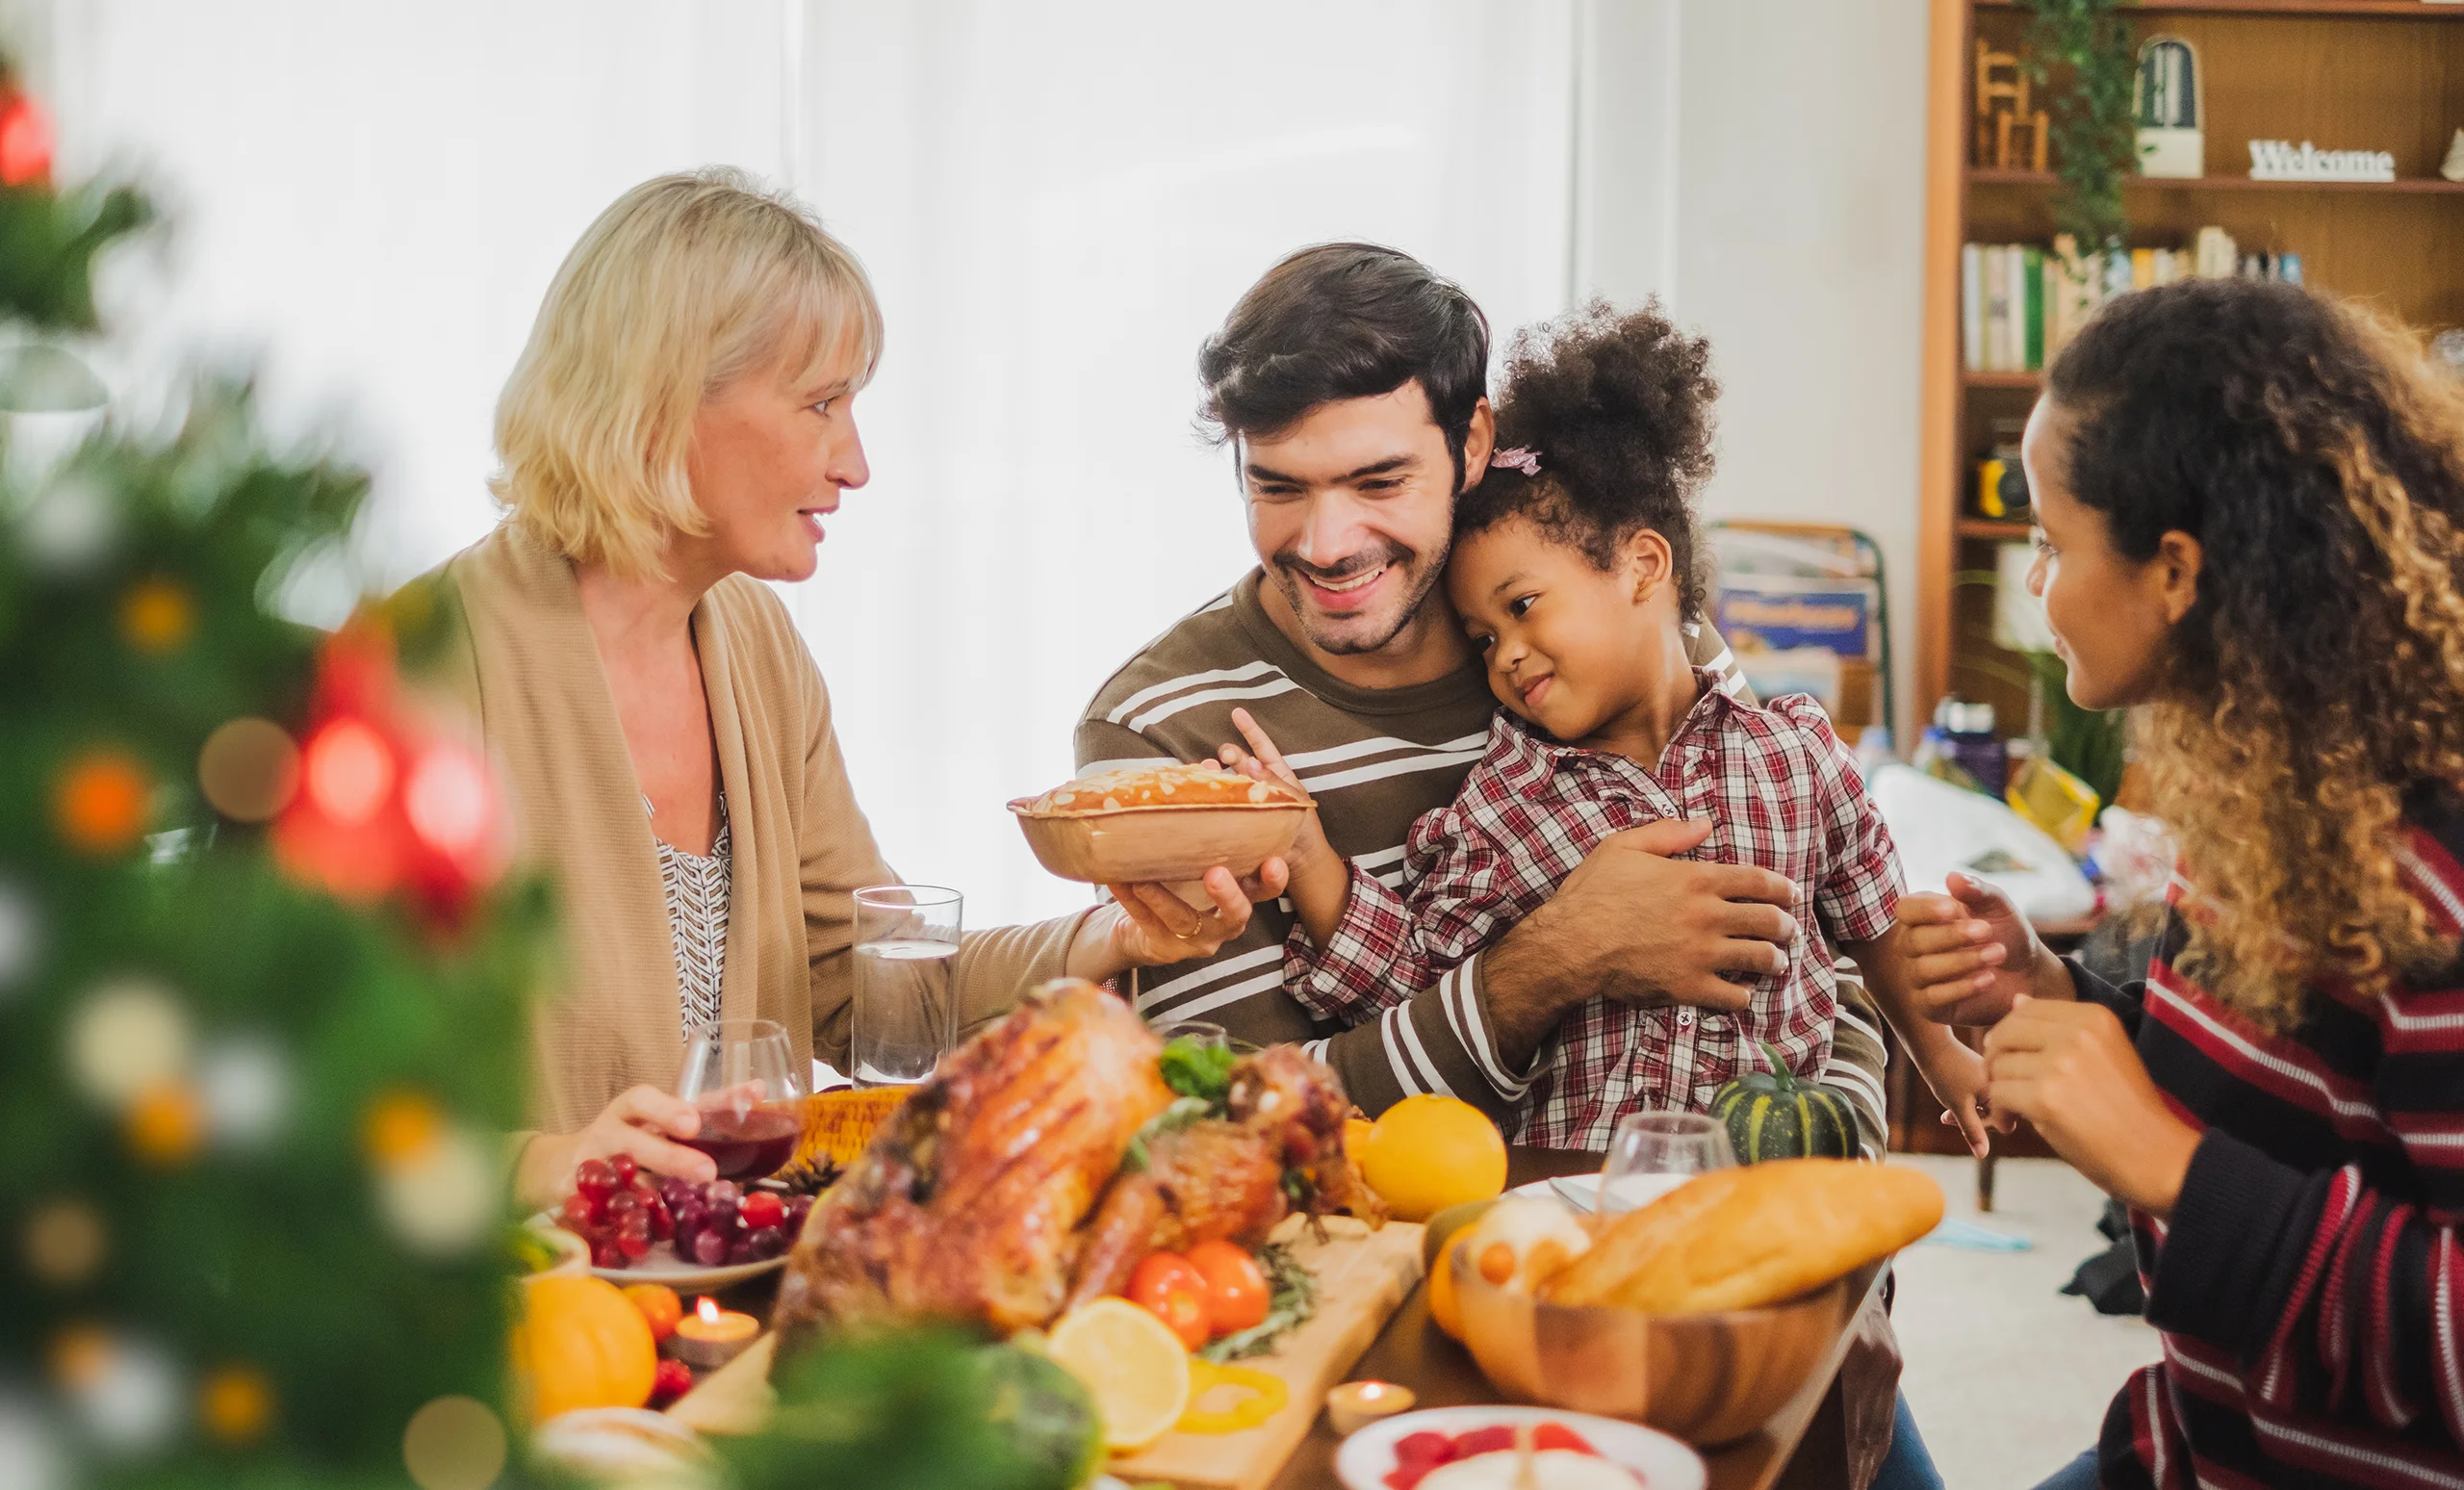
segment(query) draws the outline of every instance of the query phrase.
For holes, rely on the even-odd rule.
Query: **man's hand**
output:
[[[1985,1039],[1985,1057],[1990,1105],[1996,1114],[2028,1118],[2061,1156],[2108,1194],[2161,1218],[2170,1217],[2200,1135],[2173,1113],[2149,1076],[2118,1018],[2102,1005],[2065,1000],[2043,1001],[2023,995]]]
[[[1238,878],[1221,866],[1207,870],[1202,883],[1211,903],[1203,912],[1191,906],[1169,887],[1155,884],[1108,886],[1116,903],[1105,930],[1103,946],[1085,962],[1073,955],[1070,971],[1098,982],[1133,966],[1158,965],[1212,956],[1247,927],[1253,902],[1272,900],[1284,893],[1288,872],[1281,859],[1270,859],[1251,876]]]
[[[2028,922],[2000,890],[1971,876],[1955,872],[1947,878],[1947,893],[1910,893],[1900,900],[1897,914],[1901,956],[1906,958],[1914,999],[1931,1018],[1948,1024],[1990,1025],[2008,1014],[2018,995],[2065,1000],[2073,996],[2067,970],[2040,942]]]
[[[1752,989],[1724,975],[1774,976],[1784,973],[1799,928],[1790,911],[1797,892],[1786,877],[1758,867],[1676,860],[1707,839],[1713,826],[1707,821],[1666,820],[1615,834],[1604,839],[1563,883],[1551,902],[1525,924],[1569,940],[1570,963],[1586,986],[1572,989],[1569,1004],[1595,992],[1643,1006],[1684,1004],[1729,1013],[1748,1007]]]
[[[1483,955],[1480,966],[1485,1010],[1498,1053],[1511,1069],[1525,1070],[1567,1009],[1597,993],[1642,1005],[1682,1003],[1724,1012],[1743,1009],[1751,1001],[1751,989],[1721,974],[1773,976],[1784,971],[1798,927],[1790,912],[1796,889],[1785,877],[1756,867],[1672,860],[1706,841],[1713,825],[1704,821],[1665,820],[1604,838],[1560,886],[1555,896]]]

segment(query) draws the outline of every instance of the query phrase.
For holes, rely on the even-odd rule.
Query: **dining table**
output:
[[[1805,1387],[1757,1432],[1739,1441],[1700,1450],[1708,1469],[1707,1490],[1837,1490],[1848,1483],[1848,1451],[1838,1374],[1852,1332],[1844,1332]],[[1346,1378],[1389,1381],[1411,1389],[1420,1408],[1498,1402],[1503,1398],[1484,1377],[1464,1347],[1440,1331],[1429,1317],[1424,1283],[1416,1283]],[[1340,1490],[1333,1461],[1341,1439],[1322,1411],[1271,1483],[1272,1490]],[[1508,1147],[1507,1188],[1600,1171],[1604,1155],[1591,1151]],[[767,1319],[780,1275],[774,1272],[726,1291],[728,1306]],[[1867,1294],[1880,1289],[1888,1270],[1871,1267],[1863,1276]]]

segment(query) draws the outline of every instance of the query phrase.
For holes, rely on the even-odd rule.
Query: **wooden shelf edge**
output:
[[[2193,178],[2158,178],[2132,175],[2122,179],[2125,190],[2197,192],[2289,191],[2359,192],[2401,195],[2464,195],[2464,182],[2451,182],[2440,177],[2407,177],[2389,182],[2255,179],[2237,175],[2210,175]],[[1966,173],[1970,185],[2037,187],[2051,188],[2058,179],[2053,173],[1971,167]]]
[[[2031,526],[2025,523],[1968,517],[1962,517],[1955,521],[1954,529],[1958,537],[2007,541],[2027,539],[2031,534]]]
[[[1960,374],[1963,385],[1972,389],[1995,389],[2037,390],[2042,385],[2042,373],[2038,372],[2009,372],[1964,371]]]
[[[2143,0],[2133,9],[2149,13],[2205,14],[2299,17],[2304,18],[2395,18],[2464,20],[2464,5],[2428,3],[2423,0]],[[2018,0],[1971,0],[1976,9],[2003,11],[2019,9]]]

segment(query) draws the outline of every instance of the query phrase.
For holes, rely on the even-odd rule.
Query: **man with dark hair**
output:
[[[1149,643],[1102,687],[1078,725],[1075,750],[1082,771],[1210,757],[1238,736],[1228,715],[1236,705],[1254,713],[1315,797],[1330,843],[1364,871],[1394,881],[1411,822],[1449,802],[1481,751],[1496,702],[1441,588],[1455,499],[1488,468],[1495,426],[1485,392],[1489,327],[1469,295],[1406,254],[1374,245],[1337,243],[1293,253],[1251,287],[1199,354],[1204,422],[1233,452],[1261,568]],[[1338,1069],[1354,1100],[1373,1115],[1411,1092],[1446,1092],[1501,1113],[1527,1089],[1542,1045],[1564,1013],[1595,994],[1676,1008],[1676,1020],[1745,1006],[1748,989],[1725,975],[1774,973],[1794,932],[1791,885],[1760,868],[1670,859],[1703,841],[1709,825],[1665,821],[1610,837],[1564,884],[1556,897],[1498,943],[1373,1021],[1348,1030],[1323,1026],[1284,989],[1289,905],[1259,905],[1247,930],[1210,960],[1152,973],[1133,992],[1150,1019],[1203,1017],[1252,1042],[1300,1041]],[[1854,1100],[1867,1147],[1883,1147],[1881,1021],[1854,983],[1844,985],[1830,1073]],[[1745,691],[1728,650],[1707,626],[1688,639],[1693,661],[1721,671],[1732,694]]]
[[[1203,420],[1233,453],[1260,567],[1146,646],[1102,686],[1075,732],[1081,772],[1211,757],[1238,738],[1229,711],[1247,707],[1314,796],[1330,845],[1363,871],[1397,882],[1411,823],[1450,801],[1482,752],[1496,702],[1439,582],[1450,547],[1454,501],[1489,468],[1495,426],[1485,390],[1489,328],[1468,295],[1407,255],[1375,245],[1337,243],[1293,253],[1251,287],[1199,354]],[[1286,989],[1285,939],[1294,919],[1289,902],[1257,905],[1245,931],[1211,959],[1148,973],[1130,992],[1149,1019],[1206,1018],[1253,1042],[1298,1041],[1340,1072],[1353,1100],[1373,1116],[1412,1092],[1450,1093],[1501,1115],[1528,1089],[1544,1043],[1564,1014],[1598,994],[1674,1009],[1675,1021],[1745,1006],[1750,993],[1728,974],[1773,974],[1785,967],[1795,886],[1769,870],[1672,859],[1705,841],[1709,823],[1664,821],[1606,837],[1545,904],[1496,944],[1369,1022],[1348,1030],[1322,1025]],[[1842,1373],[1851,1484],[1881,1490],[1939,1490],[1940,1481],[1895,1387],[1900,1363],[1886,1319],[1869,1306]],[[1842,976],[1827,1082],[1851,1098],[1867,1151],[1885,1148],[1882,1021],[1862,987]],[[1728,692],[1751,700],[1728,649],[1707,624],[1687,637],[1691,661],[1721,672]]]

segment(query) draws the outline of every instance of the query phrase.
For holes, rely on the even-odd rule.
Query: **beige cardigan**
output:
[[[616,1093],[638,1082],[673,1089],[682,1043],[680,993],[654,836],[570,563],[509,521],[441,570],[464,613],[463,640],[437,680],[473,710],[513,798],[521,858],[556,881],[570,976],[536,1018],[534,1118],[546,1132],[572,1132],[587,1124]],[[812,1053],[844,1067],[852,1002],[852,891],[899,878],[882,859],[846,775],[822,678],[780,601],[766,585],[738,575],[719,583],[696,605],[693,621],[732,836],[732,888],[722,993],[723,1016],[772,1018],[787,1028],[801,1063]],[[970,934],[954,972],[962,1027],[1013,1005],[1022,989],[1058,975],[1086,913],[1039,924]]]

